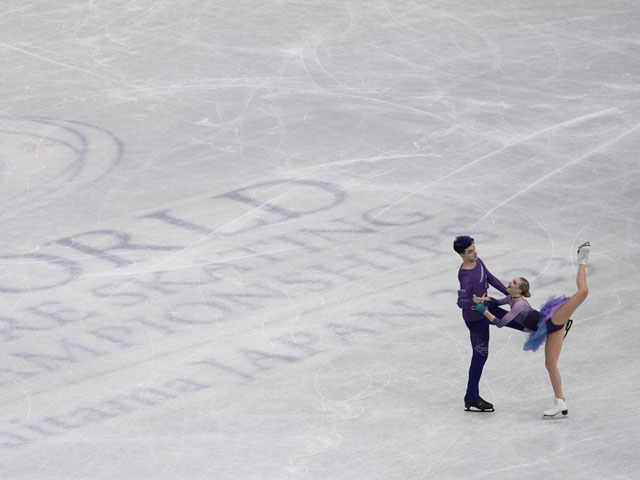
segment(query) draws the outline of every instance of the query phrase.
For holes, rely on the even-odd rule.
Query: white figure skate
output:
[[[565,417],[568,413],[568,408],[565,399],[555,398],[553,407],[549,409],[544,411],[544,417],[549,418],[554,417],[560,413]]]
[[[585,265],[587,264],[591,246],[589,241],[582,243],[578,248],[578,264]]]

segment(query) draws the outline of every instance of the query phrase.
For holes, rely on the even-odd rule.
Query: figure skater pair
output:
[[[543,412],[545,417],[550,418],[561,414],[568,415],[568,407],[562,388],[562,382],[558,366],[558,361],[566,334],[572,323],[571,317],[588,296],[588,288],[586,278],[586,267],[591,247],[590,242],[585,242],[578,247],[577,253],[578,269],[576,281],[578,290],[569,297],[563,295],[549,298],[539,310],[534,309],[526,299],[531,296],[529,283],[524,277],[514,277],[506,288],[490,273],[477,255],[473,239],[464,235],[454,240],[454,249],[462,257],[463,263],[459,271],[460,289],[458,293],[458,306],[463,309],[463,316],[471,334],[471,341],[473,352],[465,401],[465,409],[471,411],[494,411],[493,405],[479,397],[478,385],[483,366],[488,354],[489,336],[488,325],[493,324],[499,327],[505,326],[523,331],[528,334],[523,350],[537,351],[544,343],[545,363],[555,396],[552,406]],[[486,295],[488,283],[506,295],[503,299],[496,299]],[[499,307],[507,304],[511,307],[507,313]]]

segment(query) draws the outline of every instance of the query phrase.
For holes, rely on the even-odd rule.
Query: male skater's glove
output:
[[[473,306],[472,309],[481,313],[484,313],[487,309],[487,307],[482,303],[478,303]]]

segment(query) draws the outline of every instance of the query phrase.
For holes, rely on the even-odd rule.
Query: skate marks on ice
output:
[[[253,384],[273,369],[285,368],[342,347],[422,323],[440,314],[384,295],[396,285],[406,287],[426,272],[410,272],[413,267],[441,253],[438,236],[424,233],[424,228],[434,219],[407,202],[406,209],[396,209],[375,220],[370,202],[356,202],[334,183],[306,181],[263,183],[141,215],[102,223],[100,230],[81,231],[49,242],[37,253],[3,260],[11,275],[4,276],[0,288],[12,308],[0,319],[5,357],[0,372],[1,403],[11,414],[0,430],[4,439],[15,446],[23,446],[121,416],[148,405],[153,407],[224,384],[235,398],[238,386]],[[315,198],[302,206],[285,195],[295,187],[302,196]],[[382,294],[379,307],[357,306],[357,302]],[[361,283],[360,292],[343,299],[342,287]],[[50,398],[58,398],[60,407],[44,415],[44,406]],[[149,383],[148,374],[160,363],[167,371]],[[64,410],[74,392],[80,392],[76,408]],[[95,395],[104,384],[119,385],[106,395]],[[382,276],[393,279],[378,286],[367,284]],[[343,209],[348,204],[352,214],[345,218]],[[318,220],[318,210],[329,215]]]
[[[378,216],[388,203],[376,204],[375,194],[358,195],[344,191],[338,184],[315,181],[261,183],[143,214],[102,223],[100,229],[83,231],[47,243],[38,253],[13,264],[13,271],[0,285],[0,289],[13,308],[0,319],[5,357],[0,372],[1,404],[11,414],[0,429],[5,440],[18,448],[123,417],[148,407],[159,407],[185,396],[223,396],[222,404],[243,396],[239,391],[276,372],[308,368],[309,363],[365,341],[415,328],[443,328],[441,311],[429,307],[424,292],[409,293],[422,281],[434,282],[450,268],[436,263],[449,248],[450,230],[458,228],[422,211],[420,202],[406,201]],[[72,409],[57,408],[42,415],[47,399],[59,398],[57,405],[69,405],[68,396],[76,394],[81,398]],[[409,292],[407,301],[389,293],[397,288]],[[96,396],[104,384],[118,386]],[[154,373],[157,365],[162,365],[163,374]],[[314,198],[300,205],[299,197]],[[441,286],[433,284],[434,295]],[[227,394],[217,392],[222,385]]]
[[[2,156],[0,160],[0,178],[3,191],[3,201],[0,207],[0,218],[5,219],[17,216],[51,203],[55,199],[71,195],[94,184],[107,176],[121,161],[123,154],[123,146],[120,140],[110,132],[97,126],[81,122],[58,119],[34,117],[0,117],[0,143],[2,147]]]

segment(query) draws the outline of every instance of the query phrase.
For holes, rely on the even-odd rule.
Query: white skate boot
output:
[[[578,247],[578,264],[585,265],[586,265],[588,259],[591,246],[589,240]]]
[[[568,408],[565,400],[560,398],[555,398],[553,407],[549,409],[544,411],[544,417],[553,417],[560,413],[564,415],[568,415]]]

